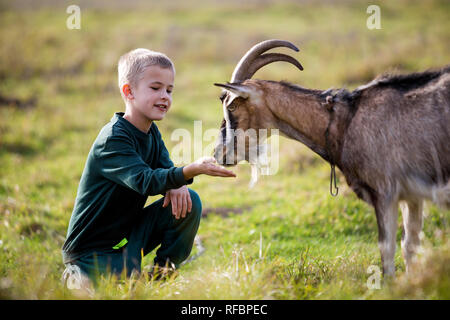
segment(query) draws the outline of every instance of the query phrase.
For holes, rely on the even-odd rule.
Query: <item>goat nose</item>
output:
[[[225,162],[223,148],[221,147],[216,147],[214,150],[214,158],[216,159],[217,163],[223,165]]]
[[[215,148],[214,151],[213,155],[217,162],[218,161],[219,161],[220,156],[220,152],[218,148]]]

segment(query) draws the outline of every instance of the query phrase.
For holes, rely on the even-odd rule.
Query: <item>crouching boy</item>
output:
[[[145,49],[135,49],[120,58],[118,68],[119,87],[125,103],[125,113],[115,113],[110,122],[103,127],[90,150],[80,182],[74,207],[68,228],[67,237],[62,249],[63,261],[66,266],[63,276],[65,282],[72,285],[81,279],[95,280],[97,275],[110,274],[130,276],[132,272],[141,272],[141,258],[159,246],[153,264],[163,270],[176,269],[190,254],[195,236],[199,226],[202,208],[201,201],[196,192],[185,187],[193,182],[194,177],[201,174],[225,177],[235,177],[234,173],[214,164],[214,158],[202,159],[183,167],[175,167],[170,158],[155,121],[163,120],[171,106],[175,72],[172,62],[166,55]],[[159,194],[165,196],[144,208],[148,196]]]

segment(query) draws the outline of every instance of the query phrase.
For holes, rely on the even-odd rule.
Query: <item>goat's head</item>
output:
[[[264,137],[260,137],[260,129],[269,129],[266,124],[272,115],[265,102],[265,89],[263,85],[256,80],[251,80],[251,77],[262,67],[270,63],[277,61],[285,61],[295,65],[298,69],[303,70],[302,66],[297,60],[290,56],[279,53],[263,53],[275,47],[287,47],[298,52],[300,50],[290,42],[281,40],[268,40],[260,43],[251,48],[242,58],[237,65],[232,75],[230,83],[225,84],[215,83],[215,85],[223,88],[220,98],[223,106],[224,118],[222,122],[219,135],[214,152],[214,156],[218,163],[225,165],[234,165],[243,160],[250,161],[251,154],[259,154],[258,148],[270,134],[270,132],[265,134]]]

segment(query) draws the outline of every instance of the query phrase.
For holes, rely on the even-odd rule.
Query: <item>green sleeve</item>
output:
[[[161,134],[159,130],[156,126],[155,124],[152,125],[155,125],[155,131],[158,138],[160,149],[158,163],[157,167],[164,168],[169,168],[174,167],[174,164],[170,158],[169,152],[168,151],[162,138]],[[192,184],[193,182],[193,178],[192,178],[186,181],[188,182],[185,184]]]
[[[106,178],[114,182],[131,189],[142,195],[154,195],[163,194],[169,189],[175,189],[187,184],[183,174],[183,167],[159,168],[153,169],[148,166],[134,148],[133,143],[125,137],[119,136],[112,136],[107,139],[102,147],[95,150],[94,155],[99,173]]]
[[[170,158],[169,152],[168,151],[165,145],[163,140],[160,137],[160,153],[158,163],[158,167],[165,168],[169,168],[174,167],[174,164]]]

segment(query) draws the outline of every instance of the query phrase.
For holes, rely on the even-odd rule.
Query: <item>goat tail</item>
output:
[[[433,190],[432,200],[439,206],[448,209],[450,209],[450,183],[449,181],[446,185],[437,187]]]

